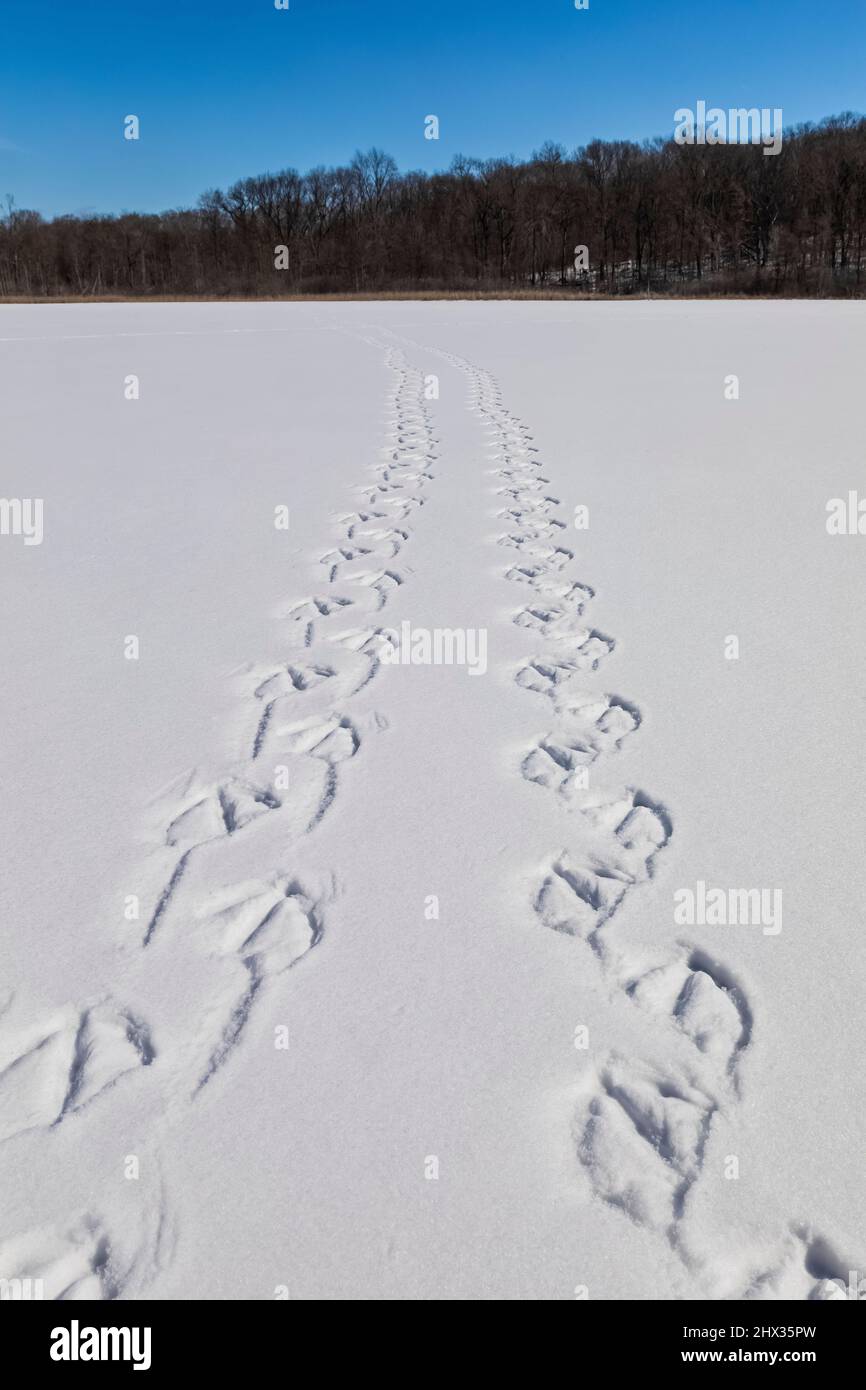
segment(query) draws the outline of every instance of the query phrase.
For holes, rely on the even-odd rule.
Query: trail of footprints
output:
[[[56,1127],[68,1116],[81,1111],[128,1072],[152,1063],[155,1053],[146,1024],[109,1004],[99,1004],[79,1010],[69,1006],[17,1038],[0,1052],[0,1142],[28,1129]]]
[[[250,701],[254,710],[248,762],[214,785],[193,785],[166,828],[166,842],[183,853],[161,897],[145,938],[148,943],[170,928],[173,919],[202,918],[201,898],[222,881],[214,850],[227,838],[260,836],[263,859],[314,828],[336,800],[341,765],[356,757],[367,730],[346,713],[350,700],[373,680],[379,669],[377,619],[393,591],[404,583],[404,573],[394,565],[412,534],[411,517],[424,503],[423,489],[431,478],[436,446],[424,400],[422,375],[408,366],[401,351],[389,347],[385,362],[393,374],[385,459],[371,466],[372,481],[357,488],[360,506],[338,518],[340,541],[318,558],[324,572],[322,592],[292,602],[286,609],[290,653],[283,665],[250,671]],[[235,952],[246,968],[250,982],[236,1006],[205,1073],[207,1079],[222,1065],[244,1026],[254,997],[267,977],[288,968],[317,943],[322,933],[322,904],[305,893],[303,885],[275,886],[265,874],[257,885],[237,891],[228,904],[205,910],[203,918],[220,954]],[[206,880],[195,902],[178,904],[195,855],[205,859]]]
[[[590,791],[590,768],[615,755],[641,725],[641,711],[626,698],[594,687],[616,644],[585,618],[594,591],[564,574],[574,557],[527,426],[506,410],[493,377],[452,354],[439,353],[470,380],[470,406],[486,428],[499,485],[500,548],[514,553],[504,572],[520,597],[512,619],[537,645],[515,674],[517,684],[546,705],[552,725],[524,753],[520,770],[527,782],[558,798],[569,818],[569,844],[543,866],[532,899],[538,922],[587,948],[613,990],[689,1041],[696,1064],[680,1076],[613,1054],[586,1074],[572,1117],[574,1152],[597,1198],[635,1222],[664,1234],[687,1263],[692,1259],[684,1234],[690,1194],[703,1169],[714,1121],[738,1096],[740,1061],[752,1038],[753,1020],[746,992],[733,973],[692,945],[662,960],[630,958],[611,938],[611,923],[631,892],[649,879],[674,830],[665,807],[636,787],[601,796]],[[142,948],[161,951],[180,935],[207,956],[232,966],[224,997],[216,1000],[204,1047],[191,1046],[186,1097],[194,1101],[229,1060],[267,983],[302,960],[322,938],[331,885],[303,883],[281,867],[286,847],[315,828],[337,799],[341,766],[356,756],[368,731],[346,712],[351,700],[378,674],[379,614],[406,577],[399,563],[437,456],[420,374],[395,346],[385,356],[393,375],[389,435],[369,481],[358,487],[355,509],[340,516],[338,541],[320,556],[321,585],[286,607],[287,649],[283,664],[249,671],[250,740],[247,761],[214,780],[189,777],[164,816],[159,838],[174,860],[143,931]],[[125,1076],[161,1060],[146,1023],[108,1000],[68,1009],[0,1047],[0,1143],[81,1114]],[[40,1229],[0,1242],[0,1277],[41,1280],[45,1298],[111,1298],[123,1292],[124,1279],[101,1221],[88,1214],[66,1227]],[[792,1225],[773,1251],[746,1255],[736,1277],[716,1272],[710,1292],[728,1298],[839,1298],[849,1266],[825,1238],[805,1227]],[[261,865],[256,877],[235,878],[231,851],[242,844]]]
[[[340,769],[358,754],[366,734],[384,725],[380,715],[356,722],[348,712],[351,700],[379,673],[379,618],[392,593],[406,581],[400,562],[432,473],[436,443],[424,397],[424,378],[396,347],[387,347],[385,362],[392,375],[385,447],[357,491],[353,509],[337,517],[338,539],[320,558],[321,587],[285,607],[286,655],[281,665],[251,669],[245,682],[250,728],[248,759],[214,780],[191,774],[157,808],[162,853],[174,857],[142,932],[141,949],[166,953],[169,969],[172,943],[179,940],[208,960],[227,963],[226,984],[205,1021],[206,1036],[190,1035],[187,1054],[179,1060],[160,1057],[146,1024],[107,1000],[63,1011],[40,1027],[2,1043],[3,1012],[0,1008],[0,1144],[37,1127],[50,1128],[79,1113],[133,1070],[163,1063],[179,1083],[189,1105],[232,1057],[266,984],[301,961],[322,939],[333,882],[304,883],[283,869],[286,848],[314,829],[338,798]],[[123,1290],[107,1232],[90,1213],[65,1228],[45,1228],[0,1243],[0,1278],[39,1279],[48,1298],[111,1298]],[[235,849],[245,865],[258,864],[255,877],[236,880]]]
[[[541,873],[531,902],[539,923],[588,947],[612,990],[646,1012],[656,1025],[678,1030],[693,1048],[693,1063],[680,1074],[612,1054],[585,1076],[573,1115],[573,1151],[596,1197],[634,1222],[662,1233],[698,1277],[705,1263],[688,1246],[686,1222],[690,1192],[702,1173],[714,1120],[738,1098],[741,1060],[752,1039],[753,1020],[747,994],[733,972],[693,945],[684,944],[668,959],[632,956],[610,938],[610,923],[632,891],[652,877],[656,860],[674,832],[666,807],[639,789],[628,786],[615,796],[591,792],[589,770],[600,758],[611,758],[642,725],[640,710],[631,701],[586,682],[601,671],[616,648],[614,639],[589,624],[585,614],[595,592],[564,573],[574,557],[528,427],[507,410],[492,375],[451,354],[438,352],[469,379],[469,407],[482,421],[498,486],[500,533],[496,544],[515,553],[504,578],[526,592],[512,620],[536,639],[536,649],[515,673],[516,684],[545,701],[553,724],[524,754],[520,770],[525,779],[557,797],[570,814],[569,847],[552,857]],[[735,1275],[709,1267],[706,1286],[711,1297],[839,1299],[850,1267],[822,1236],[793,1225],[774,1251],[758,1251]]]

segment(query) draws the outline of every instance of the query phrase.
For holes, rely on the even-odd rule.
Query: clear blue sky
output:
[[[573,0],[291,0],[289,12],[276,11],[272,0],[0,0],[0,192],[44,213],[165,209],[194,203],[201,190],[266,170],[347,162],[356,149],[377,145],[393,154],[402,168],[446,168],[454,154],[525,156],[548,138],[572,147],[597,137],[638,139],[672,132],[674,111],[704,98],[711,106],[782,106],[786,125],[850,109],[866,113],[866,0],[591,0],[588,12],[575,11]],[[123,141],[122,120],[130,112],[141,117],[141,142]],[[439,143],[423,139],[423,118],[432,113],[442,121]]]

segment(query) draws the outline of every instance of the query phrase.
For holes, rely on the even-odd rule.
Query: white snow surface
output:
[[[0,535],[3,725],[0,934],[0,1277],[43,1279],[44,1297],[211,1299],[802,1299],[840,1297],[851,1270],[866,1275],[866,1082],[863,813],[865,536],[828,536],[826,502],[865,485],[861,375],[866,308],[846,304],[468,303],[27,306],[0,308],[3,497],[44,499],[43,544]],[[782,891],[782,928],[676,922],[674,893],[697,886]],[[483,631],[487,667],[387,663],[379,629]]]

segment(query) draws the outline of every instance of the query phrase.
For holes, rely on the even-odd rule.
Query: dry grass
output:
[[[0,305],[35,304],[40,305],[120,303],[128,305],[142,303],[316,303],[451,301],[505,301],[602,302],[634,303],[649,300],[660,302],[703,302],[709,300],[764,301],[836,299],[858,299],[866,297],[866,288],[857,296],[737,293],[691,293],[675,290],[669,293],[637,294],[616,294],[584,293],[557,289],[545,290],[393,291],[321,294],[255,295],[230,294],[222,295],[107,295],[19,296],[0,296]]]
[[[623,295],[578,293],[556,290],[528,290],[503,290],[439,291],[435,290],[292,294],[276,295],[212,294],[190,295],[75,295],[41,296],[0,296],[0,304],[141,303],[186,303],[205,302],[228,303],[272,303],[422,301],[530,300],[559,301],[624,299]]]

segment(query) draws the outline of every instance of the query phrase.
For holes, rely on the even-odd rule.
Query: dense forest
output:
[[[0,296],[267,296],[421,291],[711,294],[860,295],[866,283],[866,119],[849,113],[787,131],[780,154],[768,157],[758,144],[683,145],[664,139],[643,143],[595,141],[573,152],[549,143],[527,160],[456,158],[446,173],[399,172],[393,158],[377,150],[357,154],[347,167],[269,173],[204,193],[195,208],[148,215],[43,217],[8,200],[0,224]],[[588,249],[588,269],[575,269],[575,247]]]

